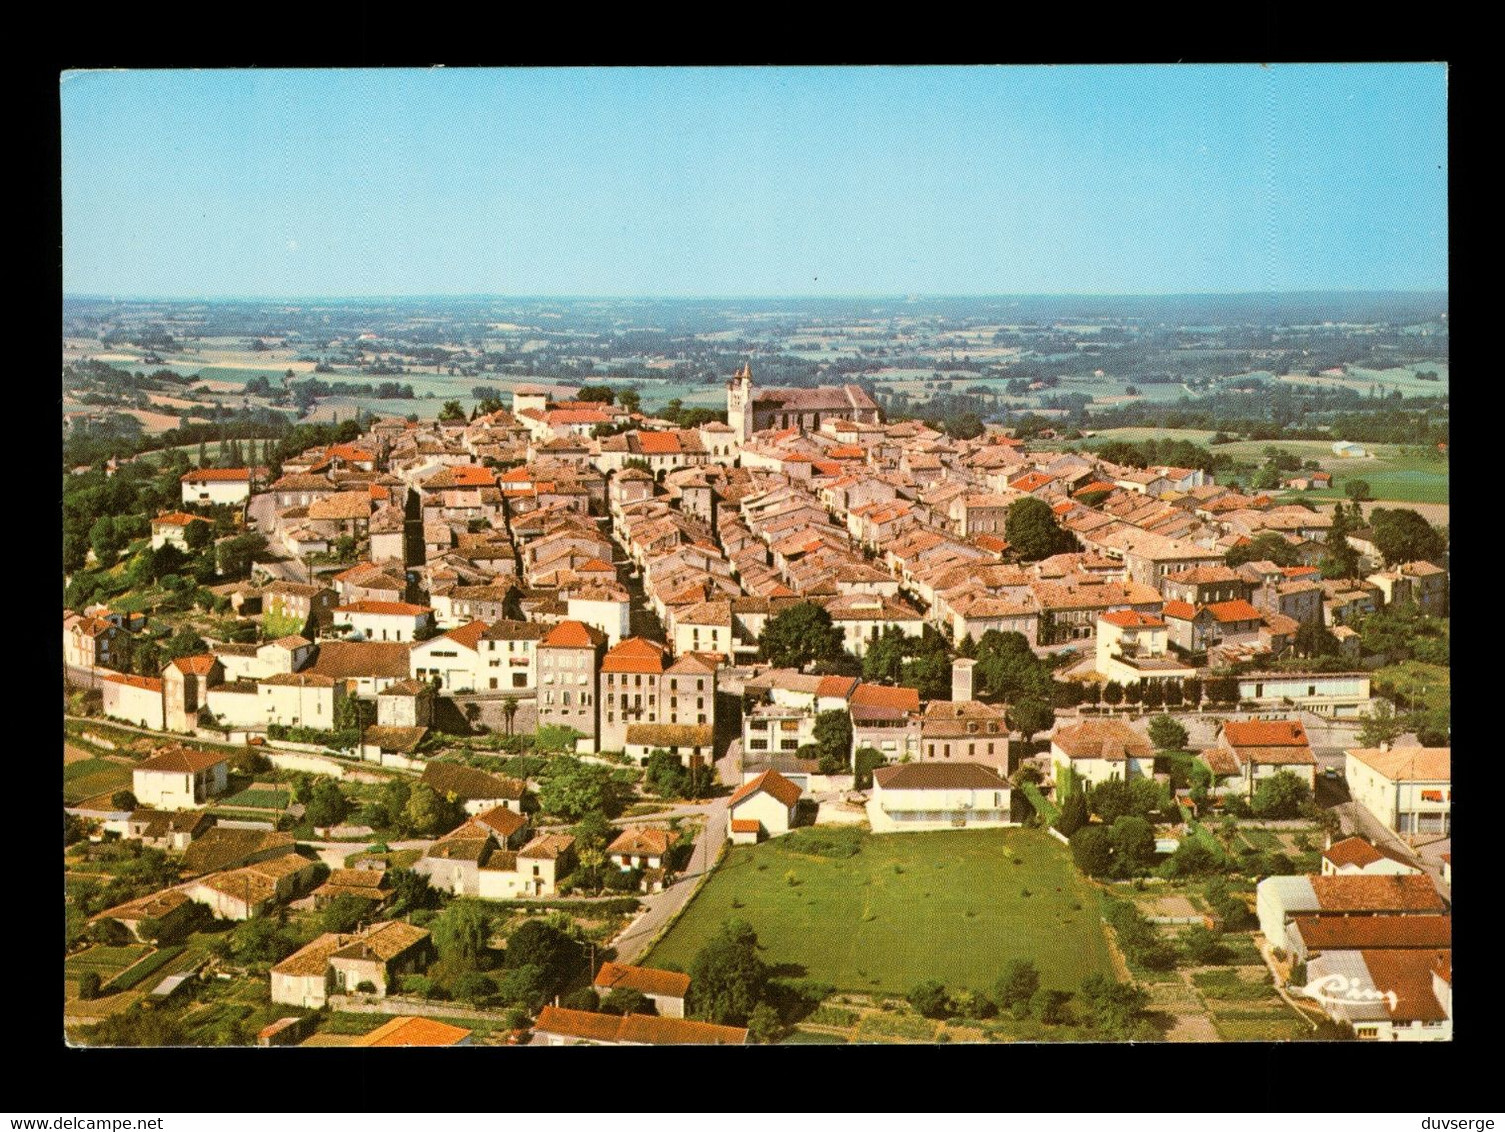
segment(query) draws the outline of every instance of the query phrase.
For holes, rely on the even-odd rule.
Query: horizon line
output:
[[[850,300],[911,302],[928,300],[1053,298],[1058,299],[1140,299],[1274,297],[1321,295],[1447,295],[1450,288],[1442,287],[1348,288],[1296,288],[1280,290],[1188,291],[1068,291],[927,293],[923,292],[888,292],[829,294],[633,294],[460,292],[351,295],[327,294],[265,294],[169,295],[63,291],[63,299],[150,302],[247,302],[330,301],[335,302],[437,299],[576,301],[814,301]]]

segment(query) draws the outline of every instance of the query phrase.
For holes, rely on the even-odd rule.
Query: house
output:
[[[853,759],[858,750],[870,748],[878,751],[888,763],[920,758],[923,733],[923,724],[918,691],[913,688],[860,683],[851,695],[849,707],[853,733]]]
[[[420,639],[420,632],[434,628],[434,612],[432,608],[409,603],[361,600],[335,607],[333,614],[337,621],[348,624],[367,641],[413,642]]]
[[[160,810],[176,810],[196,808],[207,804],[210,798],[224,792],[228,784],[228,757],[222,753],[174,748],[136,765],[132,772],[132,790],[139,804]]]
[[[992,768],[976,763],[943,763],[923,762],[877,767],[873,772],[873,788],[866,808],[873,833],[925,831],[958,828],[998,828],[1014,825],[1009,781]]]
[[[552,627],[538,643],[535,652],[537,675],[537,725],[569,726],[582,735],[576,747],[589,752],[596,750],[597,721],[597,690],[599,666],[608,638],[600,629],[580,621],[566,620]]]
[[[453,796],[462,803],[466,814],[477,815],[500,806],[521,813],[526,784],[520,780],[502,777],[457,762],[434,760],[425,765],[421,782],[433,789],[441,796]]]
[[[104,676],[99,685],[102,695],[102,712],[107,717],[122,720],[145,729],[160,731],[165,730],[162,679],[112,673]]]
[[[1150,777],[1153,773],[1154,747],[1147,738],[1124,721],[1115,719],[1089,719],[1073,725],[1061,727],[1052,735],[1050,753],[1058,800],[1063,801],[1080,785],[1088,789],[1107,781],[1122,781],[1135,776]]]
[[[311,616],[318,625],[328,625],[332,620],[332,611],[338,603],[338,597],[334,590],[326,586],[278,580],[266,586],[262,591],[263,610],[265,614],[306,625]]]
[[[214,827],[215,819],[203,811],[163,811],[139,806],[130,816],[123,837],[128,840],[140,840],[149,847],[178,852],[184,851],[192,841]]]
[[[920,759],[925,762],[962,761],[990,766],[1007,772],[1010,749],[1009,727],[1003,709],[973,700],[934,700],[927,704],[920,728]]]
[[[653,752],[663,750],[677,757],[685,768],[714,762],[714,728],[710,725],[661,723],[657,724],[631,724],[626,729],[624,753],[640,766],[647,766]]]
[[[187,921],[192,914],[194,901],[189,895],[178,889],[167,889],[105,910],[90,918],[90,924],[112,919],[123,925],[133,938],[143,941],[140,930],[142,922],[155,920],[160,934],[171,934],[174,928]]]
[[[535,687],[536,645],[551,632],[549,626],[534,622],[500,620],[490,624],[477,620],[415,645],[410,656],[411,675],[418,680],[438,680],[440,688],[455,692],[502,691]]]
[[[1214,793],[1225,793],[1236,790],[1251,799],[1262,780],[1282,772],[1293,773],[1315,792],[1317,762],[1302,724],[1299,720],[1252,721],[1225,721],[1219,733],[1217,749],[1228,752],[1228,756],[1207,758],[1208,752],[1203,752],[1204,760],[1215,773]],[[1231,775],[1226,773],[1231,765],[1235,769]]]
[[[218,659],[210,654],[178,658],[169,663],[162,671],[165,730],[191,734],[199,725],[199,711],[207,705],[209,688],[224,683],[224,667]]]
[[[793,827],[801,794],[799,787],[771,768],[738,788],[730,797],[727,809],[730,838],[734,844],[756,843],[764,838],[786,834]]]
[[[248,468],[232,469],[201,469],[191,471],[180,477],[182,503],[187,504],[210,505],[237,505],[245,503],[251,497],[253,476],[252,469]]]
[[[231,869],[246,864],[255,863],[294,853],[295,841],[291,832],[233,828],[217,824],[194,838],[185,851],[180,863],[183,876],[194,877]]]
[[[65,613],[63,628],[64,663],[71,666],[89,668],[97,667],[110,668],[119,662],[119,654],[125,635],[121,629],[104,618]]]
[[[1286,935],[1290,945],[1290,957],[1297,962],[1306,962],[1325,951],[1413,949],[1446,949],[1451,947],[1451,917],[1447,915],[1382,915],[1338,916],[1295,915],[1287,927]]]
[[[1122,685],[1146,682],[1162,683],[1195,677],[1196,670],[1168,655],[1169,628],[1165,619],[1159,615],[1131,610],[1122,610],[1099,616],[1096,625],[1096,653],[1095,672]]]
[[[676,839],[671,830],[650,827],[625,829],[607,848],[607,855],[624,873],[635,868],[646,870],[664,868],[666,855]]]
[[[323,908],[340,897],[353,896],[366,901],[373,906],[382,905],[391,895],[386,868],[341,868],[332,870],[327,880],[311,893],[315,908]]]
[[[672,1017],[632,1014],[622,1016],[567,1009],[550,1005],[543,1008],[532,1027],[533,1043],[544,1046],[592,1045],[746,1045],[749,1032],[744,1028],[718,1025]]]
[[[1451,785],[1450,748],[1384,747],[1377,749],[1355,749],[1345,751],[1345,775],[1352,798],[1389,829],[1402,836],[1427,835],[1439,837],[1451,835]]]
[[[314,1010],[326,1006],[330,994],[356,993],[364,983],[373,989],[361,992],[385,997],[394,975],[422,970],[433,953],[429,931],[398,921],[382,921],[356,933],[325,933],[271,968],[271,1001]]]
[[[600,996],[604,997],[617,989],[634,990],[644,995],[653,1005],[655,1013],[662,1018],[682,1018],[691,977],[682,973],[607,961],[603,963],[592,984]]]
[[[390,685],[411,678],[409,659],[411,645],[406,642],[372,642],[327,641],[320,644],[315,661],[306,671],[313,674],[331,677],[344,683],[348,695],[375,696]]]
[[[170,512],[156,516],[151,522],[151,546],[154,550],[168,544],[174,545],[178,550],[186,554],[190,552],[187,530],[194,523],[205,524],[206,528],[212,530],[212,525],[206,517],[180,512]]]
[[[1290,952],[1289,926],[1295,916],[1340,917],[1391,915],[1439,915],[1448,912],[1447,904],[1438,893],[1431,878],[1425,875],[1341,875],[1337,876],[1276,876],[1262,879],[1256,887],[1256,907],[1261,931],[1272,946],[1285,952]]]
[[[275,905],[295,898],[308,889],[321,864],[292,852],[225,871],[216,872],[199,878],[184,886],[183,891],[193,899],[210,907],[216,918],[243,921],[264,914]]]
[[[1307,966],[1307,994],[1320,1003],[1332,1019],[1350,1024],[1357,1038],[1370,1041],[1448,1041],[1452,1040],[1451,950],[1384,949],[1380,950],[1331,950],[1311,960]]]
[[[1322,854],[1321,875],[1407,875],[1423,871],[1406,861],[1392,851],[1388,851],[1356,836],[1350,836],[1330,845]]]
[[[473,1031],[431,1018],[399,1015],[355,1040],[352,1046],[369,1048],[412,1047],[450,1047],[470,1045]]]

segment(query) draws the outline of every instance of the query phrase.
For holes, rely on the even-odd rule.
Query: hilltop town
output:
[[[773,388],[746,361],[724,381],[724,411],[658,416],[604,384],[517,383],[473,408],[303,426],[306,448],[221,444],[218,460],[114,458],[78,469],[67,505],[98,509],[65,597],[65,1022],[71,1041],[93,1044],[741,1044],[766,1041],[1444,1039],[1451,1037],[1448,578],[1445,536],[1414,511],[1354,497],[1319,509],[1300,496],[1332,487],[1331,471],[1299,465],[1244,486],[1222,482],[1207,449],[1130,441],[1083,448],[1049,425],[950,429],[892,416],[861,383]],[[922,921],[927,949],[904,942]]]

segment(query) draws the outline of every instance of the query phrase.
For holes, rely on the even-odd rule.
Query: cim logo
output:
[[[1383,992],[1363,984],[1357,979],[1333,972],[1309,983],[1301,991],[1304,995],[1324,1004],[1354,1006],[1387,1003],[1392,1012],[1397,1009],[1398,995],[1393,990]]]

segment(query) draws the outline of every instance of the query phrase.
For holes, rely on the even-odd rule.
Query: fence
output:
[[[479,1021],[505,1022],[508,1012],[464,1006],[458,1003],[405,996],[389,996],[381,998],[356,995],[330,995],[327,1001],[331,1009],[339,1012],[396,1015],[418,1015],[432,1017],[457,1018]]]

